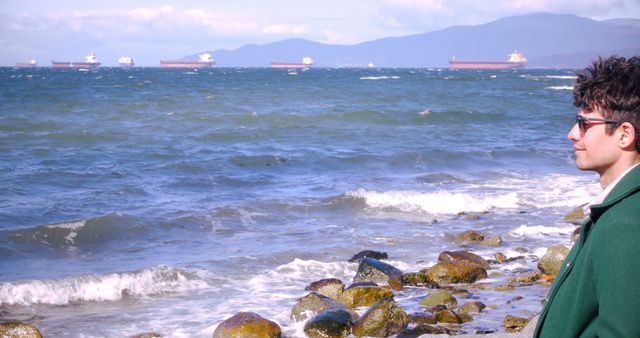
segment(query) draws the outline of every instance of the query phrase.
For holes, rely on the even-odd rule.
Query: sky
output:
[[[248,44],[260,45],[292,38],[301,38],[328,44],[355,44],[380,38],[425,33],[456,25],[480,25],[508,16],[543,12],[575,15],[596,20],[619,18],[640,18],[640,0],[326,0],[318,1],[296,0],[214,0],[150,1],[122,0],[100,1],[72,0],[0,0],[0,66],[10,66],[35,58],[40,66],[49,66],[51,61],[82,61],[87,54],[95,53],[104,66],[116,66],[119,56],[134,57],[138,66],[159,66],[159,59],[175,59],[205,51],[223,49],[232,50]]]

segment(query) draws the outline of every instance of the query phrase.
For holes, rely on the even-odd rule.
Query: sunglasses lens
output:
[[[577,123],[580,130],[583,131],[585,130],[585,120],[582,116],[578,115],[576,115],[576,123]]]

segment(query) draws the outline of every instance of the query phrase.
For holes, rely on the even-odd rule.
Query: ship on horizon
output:
[[[301,62],[298,63],[294,62],[284,62],[272,61],[271,63],[271,67],[274,68],[298,69],[306,69],[310,68],[314,66],[314,60],[310,57],[308,56],[303,58]]]
[[[23,63],[16,63],[15,67],[18,68],[33,68],[37,67],[37,62],[35,59],[31,59],[29,62]]]
[[[97,68],[101,65],[96,56],[94,52],[90,55],[85,57],[85,61],[83,62],[52,61],[52,68],[77,68],[84,69]]]
[[[527,60],[522,53],[516,50],[514,53],[509,54],[509,59],[506,61],[469,61],[456,59],[455,57],[449,60],[449,67],[455,69],[512,69],[523,68],[526,66]]]
[[[212,54],[208,53],[204,53],[199,55],[199,60],[187,60],[183,59],[175,60],[161,60],[160,63],[161,68],[207,68],[212,67],[215,63]]]
[[[126,56],[124,56],[118,59],[118,61],[120,66],[124,68],[133,67],[135,66],[135,62],[133,58]]]

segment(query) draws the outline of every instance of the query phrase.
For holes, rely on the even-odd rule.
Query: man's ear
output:
[[[620,133],[618,139],[618,143],[621,148],[627,150],[634,150],[638,141],[638,136],[634,127],[631,123],[627,122],[623,122],[618,128]]]

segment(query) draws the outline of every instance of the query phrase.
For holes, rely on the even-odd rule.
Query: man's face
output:
[[[576,166],[582,170],[593,170],[602,175],[613,166],[620,156],[621,149],[617,145],[615,138],[616,132],[609,136],[606,132],[606,125],[611,121],[606,121],[601,113],[598,110],[591,112],[580,111],[579,115],[587,119],[582,124],[584,128],[580,128],[580,123],[575,124],[568,134],[568,138],[574,142],[574,147],[576,159]]]

